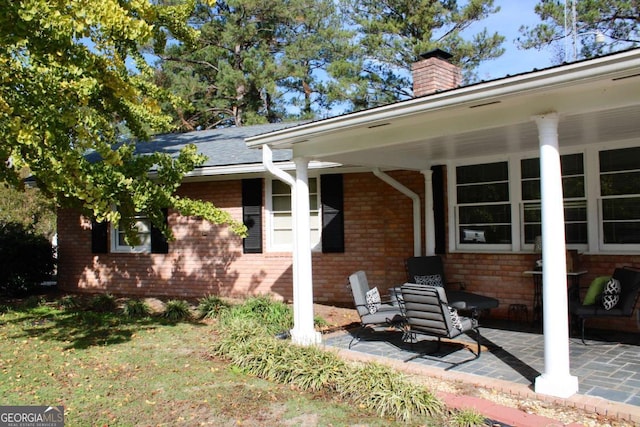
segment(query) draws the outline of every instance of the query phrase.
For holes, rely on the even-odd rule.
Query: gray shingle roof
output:
[[[201,167],[209,167],[262,163],[262,151],[255,149],[249,149],[244,143],[245,138],[299,125],[304,122],[290,122],[229,128],[215,129],[177,134],[168,134],[155,136],[151,141],[138,143],[136,153],[142,154],[160,151],[175,155],[188,144],[196,144],[199,153],[204,154],[208,158]],[[273,150],[273,161],[286,161],[291,160],[292,156],[291,150],[285,149]]]

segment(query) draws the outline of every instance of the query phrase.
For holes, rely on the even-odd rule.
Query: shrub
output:
[[[5,223],[0,225],[0,270],[2,274],[0,278],[0,292],[9,295],[17,295],[27,293],[44,281],[51,279],[55,269],[54,249],[48,239],[41,235],[37,235],[30,228],[17,223]]]
[[[66,310],[71,311],[79,309],[81,305],[79,301],[76,296],[70,295],[65,295],[60,299],[59,303],[62,308]]]
[[[217,296],[213,295],[208,295],[199,300],[198,311],[201,318],[217,318],[221,311],[229,308],[231,305],[223,301]]]
[[[293,325],[293,313],[291,308],[282,302],[276,301],[268,296],[260,296],[247,299],[243,304],[232,307],[229,311],[229,316],[255,320],[266,328],[266,333],[272,335],[278,332],[291,329]]]
[[[127,300],[123,307],[123,313],[126,317],[133,318],[140,318],[148,316],[150,313],[150,309],[148,305],[144,301],[138,300],[132,299],[134,300]]]
[[[190,308],[188,302],[183,300],[171,300],[166,303],[165,310],[162,316],[170,321],[174,322],[191,319],[191,315]]]
[[[90,307],[93,311],[98,312],[110,312],[114,311],[117,307],[116,299],[113,295],[109,293],[100,294],[93,296],[90,302]]]
[[[459,427],[477,427],[486,426],[487,422],[484,416],[472,410],[468,409],[462,409],[464,410],[455,411],[451,414],[449,418],[449,422],[452,426]]]

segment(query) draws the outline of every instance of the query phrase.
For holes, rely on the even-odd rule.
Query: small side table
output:
[[[522,273],[525,275],[531,275],[533,278],[534,289],[533,306],[533,319],[534,323],[542,320],[543,301],[542,296],[542,270],[529,270]],[[571,286],[579,290],[579,282],[581,276],[587,273],[586,269],[581,271],[571,272],[566,272],[567,278],[571,283]]]

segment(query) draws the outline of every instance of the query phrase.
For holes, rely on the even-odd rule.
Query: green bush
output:
[[[126,317],[133,318],[141,318],[149,316],[150,312],[150,308],[145,302],[140,300],[133,299],[126,301],[123,307],[123,313]]]
[[[462,409],[464,410],[455,411],[451,414],[449,418],[451,426],[456,427],[479,427],[486,426],[487,422],[484,416],[478,413],[473,410],[467,409]]]
[[[188,320],[191,318],[191,314],[190,307],[187,301],[181,300],[171,300],[166,303],[164,312],[162,316],[170,321],[175,322],[186,320]]]
[[[260,296],[247,299],[243,304],[232,307],[228,312],[228,317],[238,317],[246,319],[253,319],[263,325],[266,330],[267,334],[273,334],[284,331],[290,330],[293,326],[293,311],[289,306],[282,302],[276,301],[268,296]]]
[[[44,281],[51,279],[55,269],[54,249],[48,239],[41,235],[37,235],[32,229],[17,223],[1,223],[0,228],[0,272],[0,293],[8,295],[19,295],[27,293]]]
[[[64,295],[59,301],[60,306],[64,309],[68,311],[72,311],[77,310],[81,307],[81,304],[77,297],[76,297],[72,295]]]
[[[90,307],[92,311],[99,312],[112,312],[116,310],[117,304],[115,296],[109,293],[95,295],[91,298],[90,303]]]
[[[217,318],[221,311],[229,308],[231,305],[225,302],[217,296],[213,295],[207,295],[199,300],[198,311],[201,318]]]

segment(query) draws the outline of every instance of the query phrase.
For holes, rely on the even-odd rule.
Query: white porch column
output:
[[[543,321],[545,369],[543,374],[535,379],[535,392],[565,398],[578,392],[578,378],[570,375],[569,364],[569,338],[566,263],[566,249],[564,223],[563,196],[558,137],[558,126],[559,118],[557,112],[533,117],[538,127],[540,151],[541,205],[543,269]]]
[[[430,169],[421,171],[425,178],[425,251],[427,256],[435,255],[435,224],[433,204],[433,192],[432,179],[433,171]]]
[[[293,280],[294,317],[294,326],[291,332],[292,342],[301,345],[313,345],[321,342],[321,334],[315,330],[314,325],[312,263],[310,237],[310,214],[308,175],[308,159],[304,158],[295,158],[296,176],[292,194],[293,204],[292,209],[293,217],[294,251],[293,255],[295,266]]]

